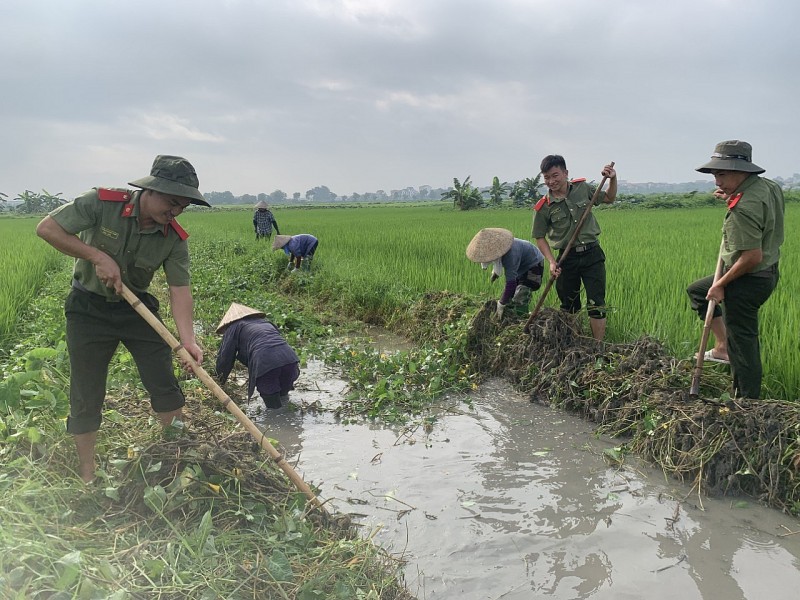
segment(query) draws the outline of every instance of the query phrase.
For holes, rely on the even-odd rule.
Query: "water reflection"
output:
[[[366,536],[374,532],[376,542],[407,561],[406,578],[409,589],[421,598],[510,599],[548,598],[637,599],[729,599],[794,598],[800,586],[800,535],[780,538],[775,534],[800,528],[797,521],[756,505],[734,510],[729,500],[703,499],[704,511],[689,496],[689,490],[640,465],[611,467],[604,462],[603,451],[617,442],[595,437],[589,424],[558,411],[530,404],[502,382],[488,382],[474,397],[473,408],[443,413],[432,431],[365,424],[340,425],[332,416],[286,412],[251,415],[269,435],[281,441],[304,479],[321,487],[321,496],[338,511],[358,513]],[[299,401],[334,403],[347,387],[322,365],[311,363],[301,376],[295,398]]]

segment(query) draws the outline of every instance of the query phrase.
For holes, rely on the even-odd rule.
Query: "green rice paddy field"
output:
[[[490,285],[487,273],[466,258],[464,252],[469,240],[481,227],[506,227],[522,239],[530,239],[531,211],[506,209],[460,212],[442,204],[419,206],[383,206],[303,209],[279,208],[274,212],[283,234],[311,233],[321,239],[315,262],[316,277],[330,278],[361,295],[379,288],[391,305],[409,301],[427,291],[442,290],[472,294],[488,299],[500,296],[502,280]],[[703,324],[689,308],[685,287],[694,279],[714,272],[724,211],[720,208],[642,210],[600,210],[597,215],[603,230],[601,241],[607,257],[609,318],[608,340],[625,342],[646,334],[664,342],[679,357],[690,357],[697,349]],[[761,312],[762,354],[765,367],[765,385],[771,396],[792,400],[800,397],[800,347],[798,340],[800,321],[795,300],[800,292],[798,260],[800,244],[792,233],[800,220],[800,206],[789,202],[786,213],[787,238],[783,248],[780,286]],[[32,233],[36,220],[0,219],[0,254],[6,266],[0,275],[0,301],[6,312],[26,302],[27,294],[53,265],[54,253]],[[264,251],[265,266],[278,260],[266,241],[254,241],[251,209],[239,210],[190,211],[179,219],[191,234],[190,243],[199,247],[213,241],[217,248],[244,248],[248,254]],[[193,263],[193,269],[221,269],[238,254],[221,251],[214,264]],[[556,293],[551,291],[547,305],[556,306]],[[9,331],[10,324],[0,322],[0,334]]]

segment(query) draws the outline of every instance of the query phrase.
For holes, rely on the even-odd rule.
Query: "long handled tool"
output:
[[[303,492],[314,505],[322,511],[326,512],[322,504],[310,488],[286,460],[271,444],[266,437],[232,400],[172,334],[129,288],[123,284],[122,295],[127,302],[133,307],[164,340],[176,354],[188,364],[196,375],[214,394],[245,428],[289,478],[299,491]]]
[[[589,214],[609,176],[604,176],[593,194],[590,202],[582,214],[572,235],[557,262],[557,268],[559,268],[570,252]],[[530,333],[530,326],[537,316],[549,292],[555,281],[555,278],[550,277],[544,289],[540,295],[536,305],[533,311],[529,317],[524,327],[524,333]],[[615,163],[613,161],[609,164],[613,168]]]
[[[696,357],[696,361],[693,372],[689,395],[695,397],[699,395],[699,386],[703,368],[705,351],[711,329],[711,324],[714,317],[714,312],[716,304],[715,300],[709,300],[706,313],[699,349]],[[712,285],[716,283],[722,275],[723,265],[723,261],[722,256],[724,248],[724,240],[721,245]]]

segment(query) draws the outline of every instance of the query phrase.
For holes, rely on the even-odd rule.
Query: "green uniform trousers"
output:
[[[770,268],[740,277],[726,286],[722,309],[715,307],[714,317],[722,316],[726,325],[728,350],[733,378],[733,391],[735,396],[756,399],[760,397],[763,374],[760,352],[758,312],[777,286],[779,275],[777,263]],[[698,314],[701,319],[705,319],[708,304],[706,296],[713,282],[713,275],[693,282],[687,289],[692,307]]]
[[[561,302],[561,309],[570,313],[578,313],[581,308],[581,297],[580,290],[582,282],[586,291],[588,314],[591,319],[602,319],[606,317],[606,303],[605,299],[606,283],[605,255],[598,242],[591,245],[579,247],[581,251],[574,249],[568,254],[561,266],[562,271],[555,283],[556,291]]]
[[[108,302],[101,296],[73,288],[65,301],[66,337],[71,369],[70,384],[70,414],[67,421],[67,431],[73,435],[99,430],[110,361],[120,342],[129,350],[137,366],[143,385],[149,394],[153,411],[168,412],[181,408],[185,403],[185,398],[179,386],[173,370],[172,350],[158,334],[126,301]],[[147,307],[157,314],[158,301],[148,293],[139,296]]]

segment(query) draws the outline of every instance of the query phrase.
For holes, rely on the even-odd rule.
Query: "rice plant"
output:
[[[28,303],[37,291],[48,271],[65,260],[63,256],[35,235],[35,229],[38,219],[0,218],[0,264],[4,265],[0,271],[0,347],[5,347],[10,341],[19,313]]]
[[[487,273],[466,258],[465,249],[471,238],[481,227],[506,227],[521,239],[530,239],[532,212],[528,210],[455,211],[438,204],[419,206],[395,206],[311,209],[278,209],[275,214],[284,234],[311,233],[321,239],[315,262],[326,276],[358,295],[380,289],[380,295],[396,293],[399,297],[418,296],[428,291],[443,290],[477,295],[488,300],[500,296],[502,280],[490,285]],[[665,343],[676,356],[690,358],[698,348],[702,324],[690,307],[685,289],[695,279],[713,273],[719,247],[724,209],[717,207],[644,210],[600,210],[597,215],[603,232],[601,240],[607,259],[609,319],[608,341],[630,341],[646,334]],[[782,249],[780,286],[761,311],[762,357],[765,369],[765,384],[773,396],[797,399],[800,388],[800,350],[797,345],[798,317],[792,301],[800,291],[797,261],[800,243],[789,234]],[[198,243],[207,238],[234,241],[263,254],[266,263],[274,255],[268,242],[252,240],[250,212],[233,210],[186,214],[182,219]],[[786,213],[786,232],[791,232],[800,219],[800,206],[789,202]],[[558,306],[557,297],[552,289],[545,305]]]

